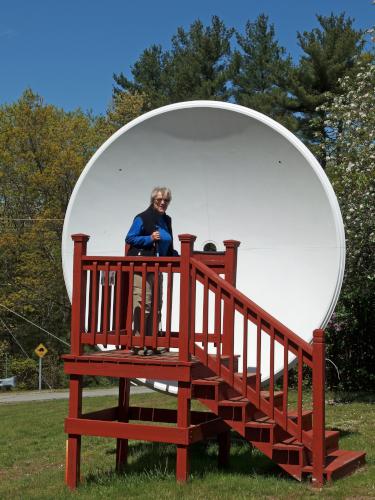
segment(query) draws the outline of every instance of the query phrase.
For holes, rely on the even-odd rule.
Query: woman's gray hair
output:
[[[150,201],[152,205],[158,193],[160,192],[165,199],[166,197],[169,201],[169,203],[172,199],[172,196],[171,189],[167,187],[162,187],[156,186],[158,187],[154,187],[151,193],[150,200]]]

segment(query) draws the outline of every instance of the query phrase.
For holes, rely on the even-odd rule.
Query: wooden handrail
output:
[[[236,288],[213,272],[206,266],[193,257],[192,256],[191,262],[195,267],[207,276],[229,294],[233,296],[238,301],[242,302],[243,306],[248,308],[263,320],[267,322],[293,342],[302,348],[308,354],[312,356],[313,353],[312,346],[275,318],[260,307]]]
[[[198,358],[265,414],[298,440],[306,445],[313,452],[315,476],[322,477],[325,453],[323,444],[325,439],[324,398],[324,369],[325,363],[323,330],[314,331],[314,345],[309,344],[231,285],[198,260],[191,257],[191,274],[195,281],[199,281],[203,286],[204,305],[202,334],[192,333],[196,340],[204,343],[202,348],[195,345],[194,350]],[[313,396],[314,416],[313,433],[308,433],[303,429],[302,389],[303,364],[309,366],[313,372]],[[289,375],[289,353],[295,354],[298,362],[297,386],[297,407],[295,420],[290,418],[288,409]],[[235,373],[234,364],[234,314],[237,310],[243,317],[243,364],[242,373]],[[207,326],[208,308],[208,290],[215,294],[215,319],[220,317],[220,307],[217,297],[224,301],[224,310],[227,314],[227,322],[222,327],[221,336],[216,325],[214,334],[208,334]],[[247,384],[247,376],[248,320],[256,325],[256,353],[255,384],[251,386]],[[262,392],[261,375],[261,357],[262,331],[269,335],[270,341],[270,375],[268,396]],[[274,367],[275,345],[276,341],[283,350],[283,369],[281,373],[283,377],[283,394],[281,408],[275,405],[275,386]],[[208,345],[209,341],[216,346],[216,352],[210,360],[208,356]],[[220,344],[226,344],[227,349],[221,353]],[[268,326],[264,327],[265,322]]]

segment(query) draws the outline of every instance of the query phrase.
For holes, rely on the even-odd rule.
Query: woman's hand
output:
[[[160,240],[160,235],[159,231],[154,231],[151,235],[153,241],[157,241]]]

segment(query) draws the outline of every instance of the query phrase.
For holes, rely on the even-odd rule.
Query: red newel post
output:
[[[226,250],[225,253],[225,280],[234,286],[236,286],[237,262],[238,248],[240,245],[240,241],[234,240],[226,240],[223,242]]]
[[[229,282],[231,285],[236,286],[237,260],[238,249],[240,242],[236,240],[225,240],[224,242],[225,250],[225,280]],[[231,324],[234,320],[234,311],[230,311],[231,307],[227,302],[224,307],[223,326],[224,326],[223,333],[222,355],[231,355],[233,352],[233,341],[231,333]]]
[[[87,243],[89,236],[84,234],[75,234],[71,236],[74,243],[73,268],[73,283],[72,302],[71,325],[71,354],[80,355],[81,353],[80,332],[81,334],[84,318],[84,308],[83,306],[85,299],[86,282],[82,268],[82,256],[86,255]]]
[[[179,338],[179,359],[182,361],[189,361],[191,357],[189,347],[190,342],[191,318],[191,284],[190,261],[193,251],[194,241],[196,240],[196,236],[188,234],[182,234],[178,236],[181,243],[181,263],[180,286],[180,315]]]
[[[322,487],[324,480],[323,474],[324,470],[326,453],[325,438],[325,337],[324,330],[320,329],[316,329],[313,333],[313,371],[312,375],[313,389],[313,447],[312,451],[313,457],[313,473],[312,477],[313,485],[317,487]]]

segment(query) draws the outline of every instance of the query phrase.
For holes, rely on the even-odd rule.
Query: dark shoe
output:
[[[169,349],[165,347],[162,347],[158,349],[158,354],[163,354],[170,351],[169,350]]]

